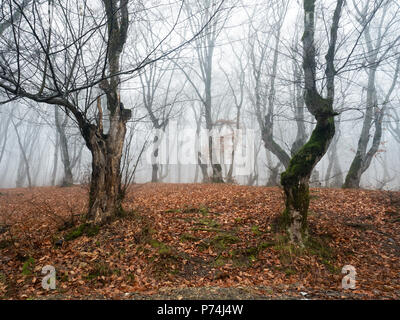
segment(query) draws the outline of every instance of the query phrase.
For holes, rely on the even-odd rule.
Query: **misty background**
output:
[[[315,120],[308,112],[303,100],[302,59],[301,39],[303,30],[302,3],[294,0],[266,1],[226,1],[211,24],[193,41],[129,77],[124,77],[120,88],[123,108],[131,110],[122,164],[125,177],[132,174],[134,183],[156,182],[189,183],[206,181],[203,169],[211,175],[212,170],[203,154],[192,164],[162,163],[159,155],[149,160],[148,154],[153,152],[173,122],[176,135],[183,135],[185,128],[200,132],[201,128],[220,134],[225,143],[233,137],[229,134],[235,129],[254,131],[252,169],[247,175],[237,174],[235,167],[228,163],[221,165],[223,181],[250,185],[279,185],[279,174],[285,170],[284,156],[280,158],[275,144],[290,157],[297,143],[308,139],[315,125]],[[367,166],[361,176],[360,186],[364,188],[400,190],[400,108],[399,82],[400,46],[400,7],[398,1],[353,0],[346,3],[339,32],[338,49],[335,62],[337,71],[335,109],[339,114],[336,118],[336,135],[323,159],[318,164],[311,178],[311,186],[341,187],[357,152],[363,148]],[[57,107],[25,100],[7,102],[0,106],[0,187],[4,188],[61,185],[67,181],[77,184],[89,182],[91,169],[91,156],[72,116]],[[141,58],[165,36],[166,22],[180,10],[181,16],[168,45],[194,34],[217,4],[214,0],[188,1],[182,8],[180,1],[147,1],[137,10],[141,15],[130,28],[133,40],[124,50],[122,65]],[[335,1],[320,1],[316,10],[316,44],[323,53],[328,45],[328,26]],[[323,76],[324,56],[319,56],[317,69],[321,71],[320,80]],[[177,152],[184,146],[179,144],[169,152]],[[223,150],[217,152],[232,152],[236,148]],[[106,110],[101,117],[108,119]],[[6,33],[0,36],[5,41]]]

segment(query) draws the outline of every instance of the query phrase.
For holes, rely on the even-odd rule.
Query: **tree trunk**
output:
[[[368,73],[367,103],[367,106],[365,116],[362,129],[358,143],[356,154],[352,162],[344,183],[343,188],[359,188],[360,184],[361,176],[363,172],[364,162],[367,151],[367,147],[370,139],[370,131],[372,126],[374,109],[377,108],[377,96],[375,84],[376,72],[376,68],[371,68]]]
[[[380,145],[382,134],[382,122],[384,114],[384,109],[377,111],[375,118],[375,130],[372,145],[367,153],[366,150],[367,145],[360,146],[360,143],[355,157],[353,160],[343,186],[345,188],[359,188],[362,174],[368,169],[372,160],[374,156],[378,150]],[[368,143],[369,137],[368,133],[368,139],[360,138],[361,143]]]
[[[328,157],[329,161],[328,167],[325,176],[325,186],[327,187],[340,188],[343,183],[343,176],[338,156],[337,148],[340,135],[340,132],[337,132],[332,142],[328,151],[329,153]],[[340,119],[336,121],[335,128],[339,128],[340,123]]]
[[[273,166],[269,167],[270,173],[266,186],[271,187],[278,186],[279,184],[278,179],[279,173],[279,169],[281,165],[281,163],[279,163],[275,166]]]
[[[333,180],[330,186],[334,188],[339,188],[342,186],[343,182],[343,176],[342,171],[339,160],[338,155],[336,150],[335,150],[333,163]]]
[[[155,136],[153,142],[153,157],[152,162],[153,160],[152,167],[152,175],[151,182],[153,182],[154,183],[159,181],[159,173],[158,175],[159,167],[157,161],[159,150],[158,142],[159,138],[158,136]]]
[[[109,134],[105,135],[98,135],[97,130],[93,127],[88,129],[89,133],[85,137],[87,145],[92,155],[92,169],[89,199],[89,209],[87,219],[98,225],[107,223],[115,216],[121,213],[122,207],[123,194],[121,184],[121,176],[120,167],[124,141],[126,130],[125,122],[114,119],[118,116],[114,114]]]
[[[13,114],[13,110],[15,109],[11,109],[11,112],[8,117],[7,121],[3,130],[2,135],[0,138],[0,142],[2,138],[2,144],[0,154],[0,164],[2,160],[4,155],[7,142],[8,135],[8,131],[11,121]]]
[[[26,176],[28,180],[28,187],[31,188],[32,186],[32,181],[30,171],[30,166],[28,158],[27,153],[28,148],[31,141],[26,141],[27,133],[25,133],[25,139],[24,144],[22,143],[20,135],[18,130],[18,126],[22,123],[21,122],[17,125],[12,121],[16,133],[17,139],[21,154],[17,177],[16,186],[17,188],[22,187]]]
[[[222,183],[224,182],[222,174],[222,167],[220,163],[213,163],[219,159],[215,159],[214,161],[214,157],[216,154],[213,149],[213,139],[211,135],[209,137],[209,149],[210,161],[212,168],[212,176],[211,181],[214,183]]]
[[[59,140],[61,152],[61,157],[64,169],[64,176],[61,185],[66,187],[73,185],[73,178],[70,157],[68,147],[68,139],[66,133],[66,128],[68,117],[66,114],[63,123],[60,122],[59,115],[59,108],[56,108],[55,113],[55,120],[57,132],[59,136]]]
[[[54,154],[53,163],[53,168],[52,173],[51,184],[53,187],[56,183],[57,171],[58,165],[58,161],[59,143],[59,135],[56,129],[56,137]]]
[[[104,91],[107,102],[107,108],[109,112],[109,129],[107,134],[103,133],[101,100],[98,100],[98,125],[83,123],[80,124],[81,131],[87,145],[92,155],[92,170],[91,183],[89,197],[89,208],[87,219],[93,223],[98,225],[103,224],[108,222],[122,211],[122,202],[124,195],[121,184],[122,176],[120,168],[124,142],[126,131],[126,122],[131,118],[131,111],[123,108],[123,104],[120,100],[120,79],[118,75],[120,71],[120,57],[127,38],[128,24],[128,0],[119,0],[119,8],[115,8],[116,2],[103,0],[107,16],[108,34],[108,59],[109,79],[103,79],[99,87]],[[118,19],[115,14],[116,10],[120,10]]]
[[[329,116],[317,119],[317,124],[309,140],[295,155],[291,160],[288,168],[281,176],[281,183],[283,186],[286,197],[286,207],[283,216],[283,223],[288,231],[291,241],[302,244],[304,236],[307,236],[307,215],[309,204],[309,181],[311,173],[315,166],[324,155],[335,133],[335,129],[333,116]]]
[[[207,164],[202,163],[201,158],[201,154],[202,153],[198,152],[198,166],[200,167],[202,174],[203,177],[202,182],[205,183],[209,183],[210,181],[210,179],[208,173],[208,168]]]

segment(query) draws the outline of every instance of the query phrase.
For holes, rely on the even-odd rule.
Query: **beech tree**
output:
[[[175,63],[183,73],[194,90],[198,99],[201,101],[206,128],[209,132],[208,143],[208,159],[204,159],[204,155],[198,152],[198,162],[203,174],[203,182],[210,178],[211,182],[219,183],[224,182],[222,174],[222,165],[218,163],[213,144],[212,132],[215,125],[215,119],[213,119],[213,111],[215,107],[213,104],[212,85],[213,81],[213,66],[214,52],[218,38],[227,20],[227,15],[223,14],[221,9],[214,18],[212,22],[207,24],[200,37],[197,37],[194,42],[194,47],[198,68],[186,65],[185,67]],[[186,2],[185,9],[189,16],[195,16],[197,12],[201,14],[195,19],[190,19],[190,27],[193,32],[208,21],[215,11],[217,7],[221,8],[220,2],[216,0],[194,0]],[[212,170],[211,178],[205,170],[206,162],[210,163]],[[202,84],[197,86],[196,79]],[[185,70],[189,67],[189,71]]]
[[[271,2],[261,21],[255,18],[259,15],[259,7],[255,5],[253,13],[249,15],[249,24],[247,50],[248,52],[250,80],[249,97],[260,128],[262,141],[266,152],[267,164],[270,174],[266,185],[271,186],[279,185],[279,171],[282,166],[286,169],[289,165],[290,158],[306,141],[307,137],[305,125],[305,111],[303,93],[303,85],[301,65],[298,60],[301,56],[297,31],[292,40],[290,55],[291,59],[289,60],[291,67],[287,75],[282,75],[278,68],[287,61],[282,53],[283,45],[283,39],[282,30],[290,2],[284,1]],[[282,128],[276,120],[278,116],[278,106],[284,104],[281,97],[277,96],[277,92],[282,93],[283,86],[289,89],[290,104],[296,123],[297,133],[291,146],[285,146],[285,142],[280,139],[277,130]],[[273,155],[277,158],[278,162],[274,164]],[[300,24],[296,20],[296,30]]]
[[[290,158],[288,154],[275,139],[274,132],[274,114],[276,99],[276,85],[277,69],[280,56],[279,49],[282,27],[287,11],[288,2],[280,3],[272,3],[271,10],[268,11],[268,16],[264,18],[269,21],[271,19],[275,23],[265,24],[263,21],[258,25],[252,20],[257,13],[257,7],[254,8],[254,12],[249,17],[250,21],[248,33],[248,51],[253,89],[250,97],[261,132],[262,139],[267,153],[270,152],[276,156],[281,164],[286,168],[288,166]],[[272,170],[272,175],[277,176],[278,172],[276,167],[276,170]],[[272,56],[272,61],[269,65],[268,56]],[[273,42],[273,49],[269,48]],[[269,74],[268,78],[265,74]]]
[[[281,174],[281,181],[286,197],[282,222],[290,237],[290,241],[297,243],[302,246],[307,235],[307,215],[309,204],[309,180],[313,169],[326,152],[335,134],[335,123],[334,118],[337,114],[333,109],[335,90],[335,68],[334,63],[340,18],[344,4],[344,0],[337,0],[330,30],[329,48],[325,57],[326,61],[325,73],[326,77],[326,98],[317,89],[316,65],[315,26],[315,0],[303,0],[304,14],[304,31],[302,39],[303,47],[303,64],[305,91],[305,103],[309,112],[315,117],[316,125],[307,143],[297,151],[291,159],[287,170]]]
[[[0,41],[0,46],[5,49],[0,56],[0,87],[8,99],[23,98],[51,105],[62,110],[73,117],[92,156],[92,167],[87,218],[93,224],[102,224],[107,222],[122,210],[121,160],[127,124],[131,114],[130,110],[124,108],[121,93],[121,83],[135,76],[137,72],[186,44],[196,36],[184,40],[169,50],[160,45],[171,40],[171,34],[178,23],[181,16],[183,1],[176,15],[169,17],[174,20],[170,29],[157,45],[142,55],[140,60],[122,66],[121,57],[127,45],[129,22],[129,18],[140,19],[140,13],[149,10],[144,3],[125,0],[77,1],[54,2],[50,0],[46,2],[33,1],[24,7],[15,0],[7,0],[7,13],[10,24]],[[212,12],[205,25],[214,17]],[[199,34],[204,26],[200,26]],[[17,11],[21,14],[15,17]]]
[[[399,35],[392,40],[394,28],[397,24],[397,14],[400,8],[395,9],[390,1],[383,1],[380,7],[381,16],[376,14],[377,7],[371,6],[372,0],[366,1],[361,9],[353,0],[354,7],[357,13],[357,19],[360,26],[364,28],[365,48],[365,62],[368,81],[366,88],[365,111],[361,133],[359,138],[356,152],[352,161],[343,186],[345,188],[359,188],[362,175],[369,167],[374,157],[380,146],[381,141],[383,120],[386,114],[386,109],[397,83],[400,69],[400,58],[396,57],[393,62],[393,66],[392,70],[381,70],[381,65],[393,55],[392,51],[397,49],[396,45],[400,40]],[[381,93],[381,99],[377,89],[378,75],[379,71],[391,74],[391,83],[387,90]],[[375,19],[378,19],[376,39],[371,34],[371,29],[375,24]],[[390,7],[395,12],[389,15]],[[369,147],[370,140],[373,141]]]

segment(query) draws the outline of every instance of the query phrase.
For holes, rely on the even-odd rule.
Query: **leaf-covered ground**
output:
[[[37,299],[49,298],[74,299],[175,299],[196,298],[211,299],[222,298],[239,299],[313,299],[317,298],[340,299],[400,299],[400,193],[362,190],[312,189],[310,211],[310,238],[304,250],[287,245],[282,237],[275,232],[276,220],[283,208],[283,194],[279,188],[253,187],[219,184],[145,184],[132,186],[124,203],[125,215],[99,230],[85,227],[79,219],[86,209],[87,189],[79,186],[68,188],[49,187],[29,189],[1,189],[0,194],[0,299]],[[40,271],[47,264],[56,268],[57,281],[55,290],[45,291],[41,286],[43,276]],[[344,291],[341,287],[343,275],[341,271],[344,264],[356,267],[356,289]]]

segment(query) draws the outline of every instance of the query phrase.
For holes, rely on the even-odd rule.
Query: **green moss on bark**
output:
[[[292,186],[297,183],[298,183],[301,178],[309,177],[318,160],[325,154],[327,145],[335,134],[334,119],[332,115],[326,121],[318,122],[309,140],[292,158],[286,171],[281,174],[281,184],[284,186]]]
[[[334,117],[331,115],[323,119],[319,119],[315,128],[309,140],[293,157],[290,162],[287,170],[281,174],[281,183],[284,188],[286,199],[286,208],[282,215],[282,221],[283,227],[288,228],[293,225],[296,218],[293,214],[296,212],[301,216],[301,232],[304,237],[307,232],[307,213],[310,199],[309,190],[309,178],[314,167],[323,156],[327,149],[329,144],[333,137],[335,132]]]

